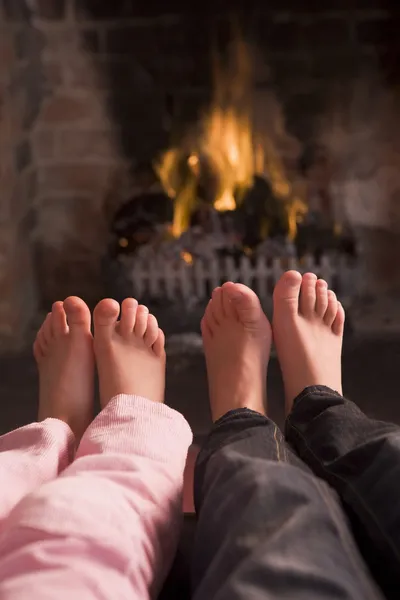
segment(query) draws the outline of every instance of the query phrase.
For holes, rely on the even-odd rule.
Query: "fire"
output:
[[[192,154],[188,159],[188,163],[193,170],[196,169],[199,164],[199,158],[196,154]]]
[[[181,257],[184,262],[189,265],[193,264],[193,257],[191,253],[184,251],[181,252]]]
[[[270,183],[275,196],[281,199],[285,204],[288,221],[288,237],[292,242],[296,237],[298,223],[308,211],[307,205],[293,189],[293,187],[286,175],[284,166],[278,154],[270,142],[265,141],[263,147],[258,147],[258,167],[261,173],[265,173]]]
[[[298,217],[306,211],[306,206],[294,193],[283,164],[271,141],[267,139],[258,139],[253,129],[251,106],[251,94],[252,90],[250,54],[248,48],[242,40],[238,39],[232,51],[228,66],[223,66],[219,57],[215,61],[214,93],[211,105],[201,120],[200,127],[196,132],[190,132],[179,147],[169,149],[161,158],[156,169],[165,191],[174,201],[174,216],[172,230],[173,235],[178,237],[188,228],[191,214],[197,202],[198,189],[203,180],[205,171],[212,174],[212,179],[208,186],[212,185],[214,208],[219,211],[233,211],[242,200],[246,191],[251,187],[256,174],[263,175],[270,183],[275,196],[281,199],[285,204],[288,220],[289,238],[293,240],[296,235]]]
[[[236,209],[236,202],[234,197],[231,191],[225,190],[222,194],[214,203],[215,209],[221,212],[226,211],[232,211]]]

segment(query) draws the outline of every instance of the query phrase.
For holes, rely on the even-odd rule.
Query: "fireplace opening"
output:
[[[310,172],[324,173],[327,179],[331,167],[329,155],[323,145],[309,142],[303,150],[297,139],[287,131],[284,115],[272,87],[258,91],[254,85],[256,53],[244,37],[236,19],[232,17],[221,48],[217,44],[214,30],[210,67],[212,74],[209,101],[190,124],[183,129],[179,119],[171,121],[170,144],[150,165],[143,165],[143,176],[147,172],[152,186],[162,186],[156,191],[141,191],[116,212],[112,227],[114,237],[110,253],[127,273],[125,278],[138,295],[168,299],[195,297],[202,300],[215,283],[243,277],[258,290],[261,297],[270,296],[276,279],[289,265],[293,268],[321,269],[332,286],[344,286],[355,267],[356,249],[355,239],[347,223],[338,219],[329,185],[312,187],[307,179]]]

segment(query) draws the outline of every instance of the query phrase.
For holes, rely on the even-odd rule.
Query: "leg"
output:
[[[56,419],[49,418],[41,423],[33,423],[10,432],[0,437],[0,481],[4,482],[0,495],[0,531],[5,520],[16,505],[27,495],[44,483],[53,480],[69,465],[73,457],[75,440],[71,430],[66,424]]]
[[[66,468],[73,458],[76,441],[90,422],[93,408],[94,357],[90,329],[90,312],[84,302],[78,298],[70,297],[64,303],[56,302],[47,316],[37,336],[34,346],[34,354],[38,365],[40,382],[39,407],[39,422],[22,427],[5,435],[0,438],[0,480],[8,483],[3,487],[0,497],[0,522],[4,521],[11,511],[21,499],[44,483],[55,478]]]
[[[274,334],[285,386],[287,414],[286,437],[302,459],[310,466],[317,475],[331,484],[339,494],[351,520],[358,544],[376,579],[389,597],[393,589],[396,598],[400,580],[400,518],[398,481],[400,477],[400,430],[396,426],[368,419],[356,406],[341,396],[341,351],[344,317],[343,310],[325,284],[310,273],[303,277],[295,272],[287,272],[276,286],[274,297]]]
[[[163,404],[165,369],[164,337],[155,320],[144,307],[138,308],[132,299],[123,303],[121,320],[117,322],[119,306],[111,301],[103,301],[95,312],[95,347],[100,383],[101,412],[85,432],[78,448],[75,461],[54,481],[45,485],[22,501],[9,516],[0,539],[0,597],[8,600],[27,597],[27,590],[34,590],[34,598],[78,598],[85,600],[103,598],[128,598],[144,600],[156,597],[173,558],[180,527],[182,499],[183,475],[187,451],[192,439],[190,428],[182,416]]]
[[[230,283],[214,295],[203,322],[203,331],[207,365],[214,367],[210,372],[210,395],[213,415],[219,417],[198,459],[195,476],[195,501],[198,518],[197,536],[194,553],[193,581],[196,600],[209,599],[288,598],[305,599],[338,598],[358,599],[381,598],[370,577],[349,532],[348,525],[334,492],[324,483],[317,480],[285,443],[277,427],[263,414],[266,410],[265,386],[255,384],[261,374],[260,363],[268,357],[271,333],[255,294],[240,285],[235,291]],[[239,298],[235,301],[234,292],[240,291]]]
[[[286,423],[286,438],[299,455],[319,477],[326,480],[339,494],[352,523],[357,542],[374,576],[388,597],[397,598],[400,581],[400,494],[398,484],[400,477],[400,431],[397,426],[369,419],[352,403],[329,388],[321,386],[307,387],[297,398]]]

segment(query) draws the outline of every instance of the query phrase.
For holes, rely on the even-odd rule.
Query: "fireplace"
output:
[[[246,281],[267,297],[279,270],[292,265],[315,269],[354,295],[355,272],[361,273],[359,296],[397,298],[400,287],[396,258],[400,250],[400,185],[397,87],[399,50],[397,42],[398,13],[388,0],[329,0],[323,4],[290,0],[215,2],[211,8],[182,7],[180,3],[85,0],[2,0],[0,15],[0,170],[1,188],[0,211],[0,337],[6,347],[25,342],[31,320],[55,300],[71,294],[81,295],[90,305],[102,296],[143,291],[143,295],[173,298],[177,289],[183,298],[203,297],[213,283],[232,277]],[[233,124],[233,138],[221,160],[231,159],[229,177],[237,174],[249,158],[242,148],[251,148],[251,166],[240,179],[219,187],[221,149],[211,132],[214,125],[225,134]],[[228,80],[233,95],[219,104],[220,83],[229,72],[229,56],[233,51],[240,64]],[[185,181],[196,185],[195,205],[188,210],[182,189]],[[195,246],[195,233],[211,227],[215,231]],[[242,77],[249,65],[252,73],[251,87]],[[228,152],[240,139],[240,155]],[[177,200],[187,208],[179,215]],[[178,169],[184,163],[189,179]],[[157,247],[158,259],[148,257]],[[271,199],[265,212],[265,197]]]

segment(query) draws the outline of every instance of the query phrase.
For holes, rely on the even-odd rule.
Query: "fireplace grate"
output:
[[[240,282],[254,289],[262,300],[267,301],[271,298],[274,286],[284,271],[294,269],[303,272],[312,272],[327,281],[330,288],[340,294],[341,300],[354,296],[358,287],[357,282],[359,278],[357,264],[346,255],[333,256],[323,255],[318,261],[311,255],[298,259],[294,257],[277,258],[270,260],[263,256],[253,259],[244,255],[237,262],[231,256],[220,258],[216,257],[207,261],[199,259],[189,262],[182,259],[177,261],[162,256],[151,261],[136,257],[124,263],[133,294],[136,298],[147,298],[190,301],[194,299],[206,300],[213,289],[227,281]]]

